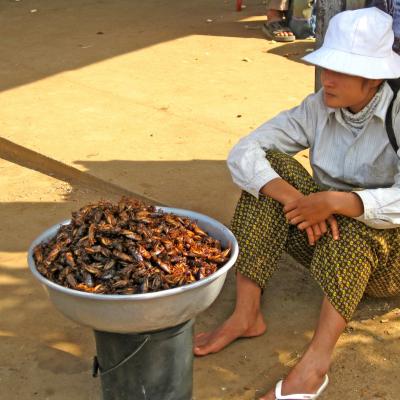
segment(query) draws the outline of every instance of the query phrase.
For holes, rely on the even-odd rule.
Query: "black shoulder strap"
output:
[[[389,80],[388,82],[392,89],[394,94],[391,102],[387,110],[385,122],[386,129],[389,140],[396,154],[399,149],[395,135],[393,127],[393,120],[392,111],[394,102],[397,96],[397,94],[400,88],[400,80]]]

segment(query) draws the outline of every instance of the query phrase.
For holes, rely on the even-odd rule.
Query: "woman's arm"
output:
[[[261,189],[261,193],[276,200],[285,206],[291,204],[296,208],[303,210],[308,214],[308,210],[314,217],[313,222],[316,223],[326,215],[337,214],[353,217],[358,217],[363,214],[363,204],[359,196],[353,192],[345,192],[329,191],[316,193],[305,196],[290,184],[281,178],[278,178],[271,181]],[[286,216],[294,218],[295,213]]]
[[[285,205],[284,210],[286,216],[290,223],[297,225],[299,229],[303,230],[313,225],[324,221],[334,214],[344,215],[350,217],[359,217],[364,213],[363,202],[356,193],[352,192],[325,191],[311,194],[295,200]]]
[[[290,184],[281,178],[277,178],[272,180],[261,188],[260,193],[266,196],[270,197],[279,202],[284,206],[284,210],[286,213],[286,218],[292,223],[286,211],[286,208],[304,201],[307,205],[307,199],[313,195],[307,196],[304,195]],[[301,230],[305,230],[308,237],[309,244],[314,245],[317,240],[324,234],[327,232],[327,223],[330,225],[333,237],[336,241],[339,237],[339,232],[337,222],[332,213],[324,219],[319,220],[319,221],[301,228]],[[306,222],[303,219],[302,222]]]
[[[277,178],[272,180],[265,185],[261,188],[260,193],[268,197],[272,198],[280,203],[285,206],[287,204],[305,196],[294,187],[290,184],[281,178]]]

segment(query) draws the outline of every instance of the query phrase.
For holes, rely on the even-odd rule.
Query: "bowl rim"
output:
[[[47,279],[38,272],[33,257],[33,250],[38,244],[51,238],[58,230],[61,226],[69,224],[71,219],[64,220],[52,226],[40,234],[30,245],[27,258],[29,268],[34,276],[43,284],[49,288],[65,294],[90,300],[102,300],[100,301],[115,300],[119,301],[134,300],[145,301],[165,297],[172,296],[210,284],[219,277],[226,274],[235,263],[239,252],[239,247],[236,239],[232,232],[225,225],[211,217],[194,211],[179,208],[156,206],[156,208],[168,213],[173,213],[182,216],[186,216],[199,222],[199,220],[210,223],[225,233],[232,249],[230,258],[225,264],[214,273],[199,281],[175,288],[167,289],[159,291],[139,294],[100,294],[84,292],[59,285]]]

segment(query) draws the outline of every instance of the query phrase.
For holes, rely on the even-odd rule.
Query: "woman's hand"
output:
[[[313,225],[305,229],[308,239],[310,245],[314,245],[320,238],[322,236],[327,232],[327,224],[329,224],[334,240],[339,240],[339,230],[336,218],[334,216],[330,216],[327,220],[322,222],[318,224]]]
[[[361,199],[355,192],[344,192],[328,191],[315,193],[305,196],[290,184],[281,178],[276,178],[265,185],[260,191],[264,195],[272,198],[281,203],[284,207],[284,212],[287,219],[290,223],[296,225],[301,230],[305,230],[310,244],[314,244],[322,235],[326,233],[329,224],[334,239],[339,240],[339,231],[336,219],[333,215],[336,214],[351,217],[357,217],[363,214],[364,210],[363,204]]]
[[[337,222],[333,215],[335,209],[333,199],[330,192],[320,192],[305,196],[304,196],[286,204],[284,208],[285,215],[289,223],[296,225],[301,230],[305,230],[307,234],[309,242],[312,246],[324,234],[328,231],[327,224],[330,226],[333,237],[336,241],[339,237],[339,232]]]
[[[320,192],[305,196],[299,191],[281,178],[275,178],[263,187],[260,191],[263,195],[273,198],[283,205],[286,217],[290,223],[297,225],[300,230],[305,230],[310,244],[314,245],[319,238],[327,232],[329,224],[334,240],[339,239],[339,231],[337,222],[333,214],[340,214],[350,216],[359,216],[362,212],[362,204],[358,196],[354,193],[332,192]]]
[[[286,204],[284,207],[284,212],[286,217],[290,223],[296,225],[303,230],[313,225],[321,223],[327,220],[334,212],[334,206],[330,198],[330,192],[320,192],[316,193],[313,193]]]

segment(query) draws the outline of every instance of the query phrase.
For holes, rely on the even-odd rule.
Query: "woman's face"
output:
[[[349,108],[354,113],[356,113],[366,106],[376,93],[382,80],[368,79],[356,76],[344,74],[326,69],[322,69],[321,76],[321,82],[324,89],[324,101],[326,106],[334,108]]]

